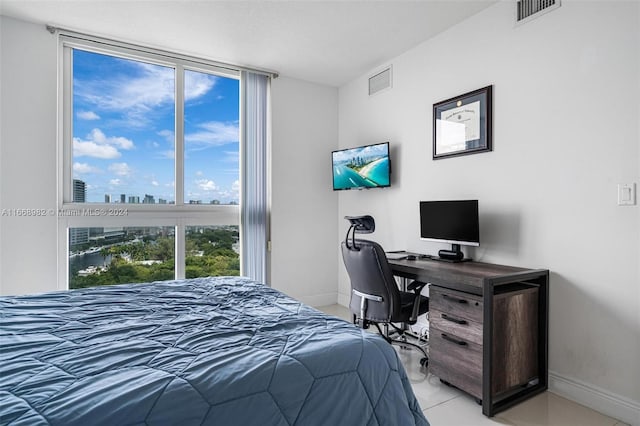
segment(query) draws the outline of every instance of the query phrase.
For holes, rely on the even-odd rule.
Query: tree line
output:
[[[70,288],[82,288],[103,285],[144,282],[174,279],[175,257],[175,239],[171,236],[144,236],[142,240],[101,248],[100,253],[105,259],[111,255],[111,261],[105,271],[84,276],[77,275],[77,271],[70,271]],[[185,239],[186,248],[185,271],[186,278],[193,278],[207,276],[238,276],[240,271],[240,258],[232,247],[238,240],[238,230],[231,228],[204,228],[196,232],[188,232]],[[154,261],[146,264],[141,261]]]

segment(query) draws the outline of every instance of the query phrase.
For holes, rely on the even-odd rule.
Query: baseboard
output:
[[[350,296],[347,294],[338,293],[338,297],[337,302],[338,304],[348,308],[349,306],[350,300]]]
[[[555,372],[549,371],[549,391],[563,397],[593,409],[601,413],[633,426],[640,426],[640,403],[578,380],[563,376]]]
[[[326,293],[328,294],[310,295],[299,297],[296,298],[304,303],[313,307],[328,306],[336,303],[337,293]]]

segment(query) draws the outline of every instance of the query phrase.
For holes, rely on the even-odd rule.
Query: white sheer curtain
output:
[[[243,71],[241,75],[242,109],[241,113],[242,139],[243,143],[241,153],[242,169],[241,212],[241,248],[242,275],[263,283],[267,282],[267,248],[268,216],[267,151],[269,108],[269,90],[270,78],[265,75]]]

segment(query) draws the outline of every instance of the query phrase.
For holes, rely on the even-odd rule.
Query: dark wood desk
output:
[[[523,268],[477,262],[452,263],[429,259],[414,260],[388,260],[394,275],[429,283],[430,308],[429,317],[429,370],[444,382],[459,388],[475,397],[482,405],[482,413],[490,417],[503,410],[547,389],[548,383],[548,294],[549,270]]]

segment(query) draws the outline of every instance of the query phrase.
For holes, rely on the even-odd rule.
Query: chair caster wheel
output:
[[[424,357],[420,359],[420,365],[424,367],[428,365],[428,358],[426,357]]]

